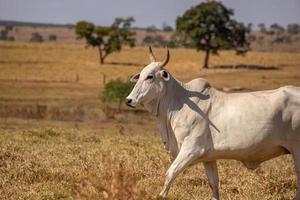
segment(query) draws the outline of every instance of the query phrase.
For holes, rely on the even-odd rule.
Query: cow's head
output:
[[[133,76],[129,81],[136,82],[136,83],[133,89],[130,94],[126,98],[126,104],[131,107],[135,107],[141,105],[145,107],[150,113],[156,114],[159,100],[161,96],[164,92],[166,83],[170,79],[170,75],[164,68],[167,64],[169,60],[169,51],[167,48],[167,54],[165,58],[162,62],[157,62],[153,53],[151,47],[149,47],[149,55],[151,63],[146,66],[140,73]]]

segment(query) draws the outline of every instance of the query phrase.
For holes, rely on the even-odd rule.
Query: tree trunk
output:
[[[104,58],[101,47],[99,45],[98,48],[99,54],[100,64],[104,64]]]
[[[203,68],[208,69],[208,63],[210,54],[210,50],[207,48],[205,52],[206,52],[205,59],[204,63]]]

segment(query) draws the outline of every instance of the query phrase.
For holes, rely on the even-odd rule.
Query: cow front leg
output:
[[[192,152],[186,149],[186,150],[182,148],[174,161],[171,165],[166,174],[166,177],[165,181],[164,186],[160,194],[160,195],[162,198],[166,198],[168,194],[168,192],[172,183],[175,179],[177,175],[181,172],[196,159],[197,156],[200,156],[194,151]]]
[[[217,165],[216,161],[211,161],[213,162],[204,162],[205,171],[207,176],[209,185],[212,190],[213,194],[212,200],[219,200],[219,181]]]

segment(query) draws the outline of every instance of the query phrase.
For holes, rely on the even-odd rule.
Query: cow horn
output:
[[[149,47],[149,57],[151,62],[156,62],[156,59],[152,51],[152,49],[150,45]]]
[[[168,46],[167,49],[167,54],[163,62],[161,62],[161,68],[162,68],[167,65],[167,64],[169,61],[170,56]]]

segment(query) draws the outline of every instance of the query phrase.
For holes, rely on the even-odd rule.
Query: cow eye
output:
[[[146,80],[148,80],[153,79],[153,75],[148,75],[146,78]]]

